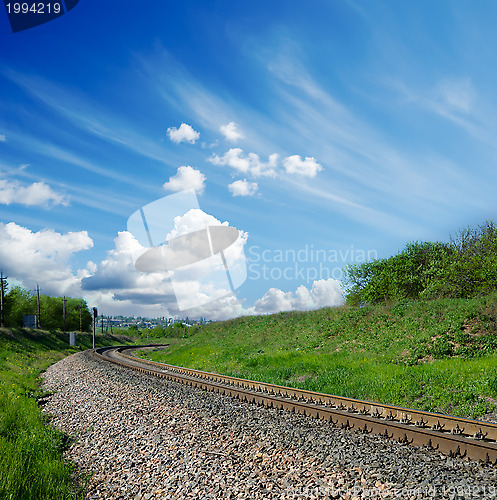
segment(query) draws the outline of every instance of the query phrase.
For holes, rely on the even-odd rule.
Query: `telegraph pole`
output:
[[[66,300],[67,300],[65,296],[63,298],[63,331],[65,334],[66,330]]]
[[[5,299],[4,301],[5,286],[7,278],[3,276],[3,271],[0,271],[0,289],[1,287],[0,296],[0,327],[4,327],[4,307]]]
[[[38,318],[37,325],[38,329],[41,329],[41,318],[40,299],[40,293],[39,284],[37,284],[37,302]]]
[[[95,339],[96,327],[96,323],[98,315],[98,312],[96,307],[93,307],[92,312],[93,312],[92,316],[93,322],[92,320],[93,340],[93,349],[95,349]]]

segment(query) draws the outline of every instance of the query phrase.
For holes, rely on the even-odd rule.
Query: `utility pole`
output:
[[[65,334],[66,330],[66,300],[67,300],[65,296],[63,298],[63,331]]]
[[[0,296],[0,327],[4,327],[4,302],[5,304],[4,298],[5,286],[7,278],[3,276],[3,271],[0,271],[0,289],[1,287]]]
[[[102,336],[104,332],[104,317],[105,316],[101,315],[101,332]]]
[[[93,307],[92,312],[93,312],[92,316],[93,322],[92,320],[93,339],[93,349],[95,349],[95,339],[96,327],[96,323],[98,315],[98,312],[96,307]]]
[[[40,293],[39,284],[37,284],[37,302],[38,318],[37,325],[38,329],[41,329],[41,320],[40,297]]]

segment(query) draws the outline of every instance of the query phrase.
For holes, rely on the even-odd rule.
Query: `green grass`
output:
[[[184,340],[177,340],[167,351],[147,353],[146,357],[168,363],[344,396],[469,417],[481,416],[491,411],[495,405],[484,398],[497,398],[497,294],[477,299],[446,299],[427,301],[407,301],[394,304],[356,308],[351,307],[329,308],[308,312],[291,312],[265,316],[247,317],[211,324]]]
[[[0,329],[0,498],[8,500],[67,499],[83,498],[84,488],[84,477],[74,477],[72,465],[64,459],[63,453],[68,443],[68,437],[48,425],[49,421],[41,412],[36,400],[43,395],[39,388],[39,374],[50,365],[79,350],[68,346],[68,334],[18,329]],[[130,339],[107,336],[97,336],[98,345],[129,343]],[[92,340],[90,334],[77,334],[77,340],[82,349],[92,348]]]

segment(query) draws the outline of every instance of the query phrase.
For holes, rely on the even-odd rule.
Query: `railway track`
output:
[[[497,424],[371,402],[359,400],[232,377],[140,359],[130,354],[134,349],[148,347],[162,347],[155,345],[131,347],[123,346],[99,348],[94,350],[94,355],[99,359],[155,376],[182,383],[194,387],[232,396],[251,403],[282,409],[325,420],[343,429],[353,429],[365,433],[373,433],[397,440],[402,443],[433,448],[451,457],[461,457],[491,463],[497,466]]]

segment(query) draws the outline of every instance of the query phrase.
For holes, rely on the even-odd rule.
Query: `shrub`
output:
[[[345,273],[346,299],[349,304],[356,305],[424,298],[471,298],[486,295],[497,289],[497,226],[492,222],[487,222],[477,227],[461,230],[449,243],[435,242],[416,242],[407,244],[401,252],[389,258],[379,259],[347,267]]]

